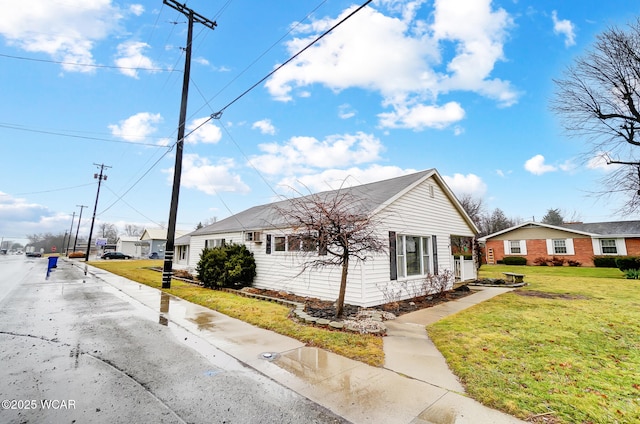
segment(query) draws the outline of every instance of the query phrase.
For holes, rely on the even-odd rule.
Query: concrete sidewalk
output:
[[[160,291],[93,267],[88,267],[90,274],[115,288],[120,292],[158,313],[158,323],[166,325],[175,325],[191,333],[196,341],[206,342],[291,389],[354,423],[395,423],[402,424],[441,423],[522,423],[518,419],[486,407],[464,395],[464,389],[449,369],[442,356],[428,338],[424,326],[439,319],[506,291],[505,289],[486,289],[455,302],[450,302],[402,316],[394,321],[388,321],[388,336],[384,338],[385,364],[384,368],[376,368],[321,349],[306,346],[297,340],[254,326],[200,306],[166,294]]]

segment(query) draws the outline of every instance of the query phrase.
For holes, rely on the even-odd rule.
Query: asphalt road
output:
[[[161,325],[157,314],[104,283],[85,275],[80,269],[62,261],[46,280],[47,259],[14,255],[0,256],[0,423],[345,423],[342,418],[238,362],[193,334],[171,324]]]

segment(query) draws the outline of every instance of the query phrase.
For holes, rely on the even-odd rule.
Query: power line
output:
[[[96,137],[84,136],[53,131],[47,130],[40,130],[32,128],[23,127],[16,124],[0,123],[0,128],[4,128],[16,130],[21,131],[52,135],[60,136],[65,137],[100,141],[125,144],[130,144],[153,147],[166,147],[168,146],[158,144],[137,142],[133,141],[119,140]]]
[[[21,56],[9,55],[0,53],[0,57],[3,57],[12,59],[30,61],[48,63],[58,64],[81,67],[101,68],[110,69],[137,70],[143,70],[157,72],[182,72],[179,70],[174,69],[158,68],[134,67],[129,67],[110,65],[89,64],[83,63],[78,63],[62,61],[58,61],[45,59],[30,58]]]

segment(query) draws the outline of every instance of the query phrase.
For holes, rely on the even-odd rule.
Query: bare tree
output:
[[[99,226],[100,233],[102,238],[106,238],[108,243],[112,244],[117,242],[118,236],[118,232],[116,227],[114,224],[106,223],[100,223]]]
[[[501,209],[497,208],[490,213],[488,213],[483,215],[481,221],[481,225],[479,225],[480,235],[486,235],[494,233],[508,228],[518,224],[518,222],[521,220],[512,218],[508,218]]]
[[[476,225],[476,226],[480,227],[484,210],[484,206],[483,202],[481,198],[476,198],[469,194],[464,194],[458,199],[461,205],[467,214]]]
[[[144,229],[142,227],[132,224],[125,224],[124,229],[125,235],[130,236],[140,236]]]
[[[613,27],[598,36],[592,49],[576,60],[574,65],[566,71],[564,79],[555,80],[557,91],[551,106],[553,110],[559,114],[568,133],[575,136],[588,138],[591,147],[587,154],[587,159],[591,160],[598,157],[608,164],[618,164],[614,171],[602,180],[605,186],[600,194],[622,192],[629,196],[622,210],[629,212],[637,210],[640,205],[640,156],[637,148],[640,144],[640,61],[640,18],[633,24],[629,25],[627,31]]]
[[[300,252],[305,258],[302,270],[322,268],[329,266],[340,266],[342,270],[339,294],[336,304],[336,317],[341,317],[343,313],[349,266],[351,262],[366,261],[374,254],[386,251],[388,241],[381,238],[377,228],[378,221],[367,213],[360,200],[356,198],[348,191],[339,191],[315,194],[291,200],[276,208],[291,228],[295,229],[301,244]]]

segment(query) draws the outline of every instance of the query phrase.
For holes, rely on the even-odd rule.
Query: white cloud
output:
[[[451,177],[446,175],[442,177],[451,190],[459,197],[465,194],[471,195],[475,197],[481,197],[485,195],[487,190],[487,187],[480,177],[474,174],[469,174],[465,175],[457,173]]]
[[[181,186],[198,190],[210,195],[215,195],[221,192],[248,192],[249,188],[242,180],[240,176],[232,172],[236,166],[233,159],[220,159],[217,164],[212,164],[208,158],[202,157],[196,154],[186,154],[183,156],[181,180]],[[168,175],[167,182],[172,183],[174,168],[169,168],[162,171]]]
[[[450,125],[463,119],[465,112],[457,102],[450,102],[441,107],[437,106],[427,106],[420,104],[413,107],[400,106],[393,112],[379,114],[380,122],[383,127],[392,128],[405,128],[419,130],[426,128],[432,128],[441,129]]]
[[[49,232],[59,232],[59,228],[67,228],[70,222],[71,215],[53,213],[48,207],[16,197],[6,193],[0,192],[0,232],[3,236],[5,241],[23,239],[29,234]]]
[[[339,118],[344,119],[348,119],[353,117],[356,115],[356,111],[348,104],[343,104],[339,106],[338,110],[338,114]]]
[[[137,16],[141,16],[144,12],[145,10],[144,6],[140,4],[133,4],[129,6],[129,11],[133,14]]]
[[[504,59],[503,48],[508,29],[514,24],[504,9],[491,10],[491,0],[437,0],[433,5],[434,9],[423,11],[432,4],[422,0],[407,2],[385,0],[376,2],[379,10],[369,7],[361,10],[346,22],[308,50],[290,65],[279,70],[265,85],[276,100],[290,101],[314,84],[321,84],[336,92],[354,87],[379,93],[382,97],[382,105],[394,110],[379,114],[382,126],[422,129],[427,128],[443,128],[463,117],[463,108],[455,101],[443,106],[438,103],[438,95],[455,91],[469,91],[494,99],[502,106],[514,105],[519,95],[509,82],[490,77],[496,62]],[[324,18],[296,28],[300,36],[286,44],[290,53],[295,53],[305,46],[316,36],[354,10],[353,6],[334,19]],[[426,15],[432,22],[417,17]],[[452,57],[447,57],[447,52],[456,52]]]
[[[157,68],[154,64],[152,60],[143,54],[144,49],[150,47],[147,43],[132,41],[127,41],[117,46],[117,57],[114,62],[120,68],[119,70],[122,74],[138,79],[138,68],[144,68],[149,69],[149,72],[158,72],[156,71],[151,71],[152,68]]]
[[[571,21],[564,19],[560,20],[557,15],[557,11],[553,9],[552,14],[552,18],[554,26],[554,33],[557,34],[564,35],[565,39],[565,46],[568,47],[575,45],[575,25]]]
[[[203,143],[214,144],[219,142],[222,137],[222,133],[219,127],[213,124],[209,117],[202,117],[204,118],[193,119],[186,127],[186,132],[185,143],[195,144],[199,142]]]
[[[252,128],[253,129],[259,129],[262,134],[274,135],[276,132],[276,130],[271,121],[272,120],[266,119],[262,119],[264,120],[257,121],[253,123]]]
[[[47,0],[32,0],[26,1],[3,2],[3,17],[0,21],[0,34],[4,36],[8,43],[29,52],[40,52],[49,54],[52,58],[66,63],[62,65],[65,70],[79,72],[93,72],[96,68],[84,66],[77,66],[71,64],[95,64],[92,51],[96,44],[119,30],[119,22],[123,17],[120,9],[109,0],[51,2]]]
[[[284,144],[270,143],[258,145],[264,154],[252,157],[251,164],[262,172],[269,174],[280,174],[309,173],[311,168],[330,168],[347,166],[375,161],[379,158],[379,154],[383,150],[383,146],[379,139],[370,134],[359,132],[355,134],[331,135],[321,141],[311,137],[296,136],[292,138]]]
[[[538,154],[534,156],[525,162],[524,168],[528,171],[535,175],[541,175],[548,172],[553,172],[558,169],[554,166],[545,164],[545,159],[543,155]]]
[[[289,197],[323,191],[339,189],[341,187],[349,187],[392,178],[416,172],[414,169],[404,169],[394,166],[382,166],[375,164],[367,168],[362,168],[354,167],[346,169],[330,169],[317,173],[309,174],[297,177],[293,176],[282,179],[277,185],[284,196]]]
[[[124,120],[120,121],[118,125],[113,124],[108,126],[114,136],[121,138],[128,141],[139,142],[143,142],[147,137],[156,132],[157,128],[153,125],[162,122],[162,118],[160,114],[154,114],[147,112],[140,112]]]

